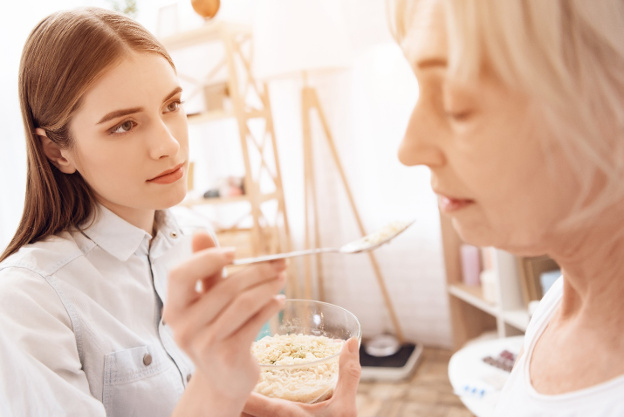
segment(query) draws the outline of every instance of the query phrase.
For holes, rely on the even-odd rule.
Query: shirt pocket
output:
[[[105,356],[104,371],[103,403],[108,417],[133,416],[170,416],[183,390],[181,375],[179,371],[162,347],[155,345],[147,345],[110,353]]]

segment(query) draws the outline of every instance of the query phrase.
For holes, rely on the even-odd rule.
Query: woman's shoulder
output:
[[[11,328],[14,324],[26,318],[42,323],[60,322],[69,327],[69,319],[56,288],[49,282],[48,277],[72,259],[79,255],[80,250],[70,233],[62,233],[55,236],[51,236],[38,242],[26,245],[0,263],[0,317],[0,328],[4,329]]]
[[[46,276],[50,275],[77,257],[82,256],[87,248],[88,243],[79,238],[81,232],[74,232],[66,231],[58,234],[49,236],[37,242],[25,245],[16,252],[5,259],[0,265],[0,280],[8,275],[20,274]]]

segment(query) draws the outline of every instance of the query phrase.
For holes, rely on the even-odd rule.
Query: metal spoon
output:
[[[403,222],[399,221],[391,222],[382,228],[366,236],[337,248],[317,248],[263,256],[235,259],[233,265],[241,265],[274,260],[299,256],[323,253],[332,253],[353,254],[371,250],[376,248],[388,242],[400,234],[413,224],[415,220]]]

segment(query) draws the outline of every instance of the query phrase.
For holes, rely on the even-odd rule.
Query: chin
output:
[[[472,245],[481,247],[496,246],[497,238],[494,234],[489,232],[489,227],[481,225],[468,227],[455,219],[452,220],[453,227],[463,242]]]
[[[177,205],[183,201],[186,195],[186,188],[181,192],[173,192],[168,195],[166,199],[162,199],[157,205],[156,209],[162,210],[167,209],[173,207]]]
[[[526,231],[507,231],[501,232],[493,230],[493,228],[483,225],[472,227],[463,226],[457,222],[453,222],[454,227],[463,242],[480,247],[492,247],[509,252],[517,256],[529,257],[545,255],[546,250],[543,244],[544,238],[542,233],[533,234]]]
[[[526,245],[506,245],[502,245],[496,246],[497,248],[508,252],[521,257],[535,257],[545,255],[547,252],[545,248],[541,248],[541,246],[535,245],[528,246]]]

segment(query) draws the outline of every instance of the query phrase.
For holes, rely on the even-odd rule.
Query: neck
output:
[[[624,312],[624,255],[624,229],[621,225],[621,217],[618,213],[602,216],[583,230],[575,230],[573,240],[569,236],[561,240],[561,245],[548,253],[561,267],[564,277],[564,292],[561,308],[561,317],[572,317],[581,314],[587,318],[599,317],[605,319],[613,317],[621,317]]]
[[[144,230],[154,237],[155,215],[156,209],[139,209],[116,205],[109,202],[101,202],[101,204],[129,223],[139,228]]]
[[[152,236],[154,236],[155,216],[155,210],[149,210],[138,213],[132,213],[126,217],[127,216],[120,215],[122,218],[135,226],[144,230]]]

